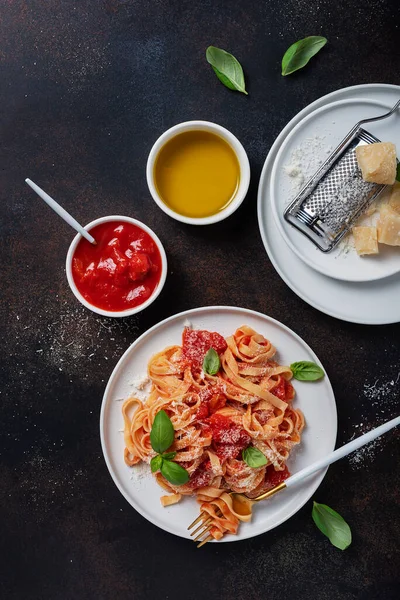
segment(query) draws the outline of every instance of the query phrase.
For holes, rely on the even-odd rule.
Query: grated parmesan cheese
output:
[[[147,374],[146,374],[135,378],[131,383],[131,386],[134,387],[139,390],[143,390],[150,381],[150,379]]]
[[[328,145],[326,141],[326,136],[317,135],[312,137],[306,138],[302,145],[295,148],[292,152],[290,158],[290,163],[283,166],[283,171],[289,178],[291,190],[293,197],[288,199],[288,204],[299,191],[303,185],[322,165],[332,151],[332,146]]]
[[[132,388],[132,394],[137,398],[142,401],[146,400],[150,391],[150,387],[151,381],[147,374],[143,374],[138,376],[134,377],[130,383],[130,387]]]
[[[142,462],[135,465],[133,466],[131,471],[130,474],[130,480],[134,482],[139,482],[147,478],[149,478],[150,474],[150,471],[149,466],[146,462]]]
[[[354,426],[355,431],[349,441],[350,441],[387,421],[392,416],[394,417],[398,410],[400,378],[400,371],[397,375],[386,381],[381,382],[378,378],[372,383],[364,382],[363,394],[364,398],[361,402],[359,409],[361,421]],[[368,466],[373,460],[384,448],[391,436],[387,435],[378,438],[349,455],[347,458],[352,469],[357,470],[361,468],[368,468]]]
[[[304,184],[319,169],[333,149],[327,142],[325,135],[316,135],[305,139],[303,143],[291,152],[289,163],[283,166],[283,173],[289,181],[291,194],[288,195],[286,204],[289,204],[300,191]],[[346,216],[351,213],[355,206],[358,206],[360,194],[364,191],[365,182],[357,177],[344,182],[342,188],[338,191],[335,203],[335,210],[330,213],[327,222],[334,232],[344,220]],[[377,227],[379,212],[379,207],[384,205],[387,201],[388,191],[385,191],[365,212],[354,225],[360,227]],[[337,247],[338,251],[335,258],[344,258],[356,252],[353,234],[349,232],[340,242]]]

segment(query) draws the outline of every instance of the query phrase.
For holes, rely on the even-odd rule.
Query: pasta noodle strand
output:
[[[162,505],[167,506],[176,503],[185,495],[196,496],[201,508],[211,516],[213,527],[209,533],[218,540],[227,532],[236,534],[240,521],[250,521],[251,509],[243,514],[236,512],[229,491],[245,493],[250,499],[282,482],[289,474],[286,464],[293,446],[300,443],[305,422],[303,414],[292,406],[294,390],[290,382],[292,375],[290,368],[274,361],[276,350],[269,340],[244,324],[225,340],[219,334],[184,329],[183,345],[170,346],[151,357],[148,366],[148,375],[151,381],[151,390],[145,403],[134,397],[127,398],[122,407],[124,426],[124,460],[130,468],[142,461],[149,463],[156,454],[151,446],[150,433],[155,416],[161,410],[165,411],[174,426],[175,438],[170,450],[176,452],[174,460],[186,469],[191,478],[185,485],[173,486],[158,471],[154,476],[164,490],[173,495],[161,497]],[[201,349],[206,347],[205,341],[210,340],[208,348],[218,345],[221,367],[216,375],[209,375],[201,369]],[[265,466],[252,468],[242,459],[242,450],[252,445],[262,452],[268,460]],[[190,344],[189,352],[185,345],[190,333]]]

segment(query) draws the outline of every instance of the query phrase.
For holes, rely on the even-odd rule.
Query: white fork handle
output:
[[[314,473],[333,463],[356,450],[392,429],[400,424],[400,416],[399,416],[370,431],[332,452],[323,458],[313,463],[309,466],[303,469],[297,473],[291,476],[285,481],[286,487],[290,487],[303,480]]]

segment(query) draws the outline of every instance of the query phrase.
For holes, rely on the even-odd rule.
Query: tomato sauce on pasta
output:
[[[161,409],[166,412],[174,426],[175,438],[170,450],[176,452],[174,460],[187,470],[190,478],[187,483],[177,486],[171,484],[158,471],[154,475],[161,487],[173,496],[163,496],[164,506],[176,502],[186,495],[196,495],[201,507],[213,517],[213,527],[209,533],[218,540],[227,532],[236,533],[240,521],[252,518],[236,513],[228,491],[239,492],[253,498],[277,485],[289,476],[286,462],[294,445],[299,444],[304,424],[303,414],[291,405],[296,392],[290,382],[292,373],[289,367],[280,365],[274,359],[277,350],[265,337],[247,326],[242,326],[226,339],[218,333],[184,328],[181,345],[170,346],[151,357],[148,366],[148,374],[151,381],[151,390],[145,403],[134,397],[128,398],[123,405],[125,451],[124,458],[127,465],[133,466],[141,461],[149,463],[155,455],[150,442],[150,433],[155,416]],[[242,450],[254,445],[266,458],[267,465],[252,468],[242,459]],[[205,373],[202,368],[204,356],[211,347],[219,354],[221,366],[216,376]]]

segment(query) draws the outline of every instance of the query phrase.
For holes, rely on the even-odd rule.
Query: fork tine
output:
[[[195,520],[188,528],[189,530],[196,525],[201,521],[203,522],[189,535],[193,536],[199,531],[201,532],[192,540],[195,542],[199,542],[197,548],[201,547],[205,544],[213,539],[213,537],[211,534],[207,535],[204,539],[200,539],[212,529],[214,525],[213,523],[214,517],[210,516],[206,511],[202,511],[199,516]],[[216,514],[217,517],[221,517],[223,512],[217,507]]]
[[[213,520],[212,517],[210,517],[204,521],[193,531],[192,531],[190,535],[193,536],[201,529],[208,524]]]
[[[189,530],[202,520],[204,518],[208,515],[207,514],[205,511],[202,511],[198,517],[189,525],[187,529]]]
[[[210,523],[207,527],[200,532],[193,540],[195,542],[199,541],[202,536],[212,529],[213,525],[214,527],[213,523]]]
[[[207,538],[200,542],[197,546],[197,548],[200,548],[207,543],[207,542],[212,540],[213,538],[212,534],[211,536],[210,534]]]

